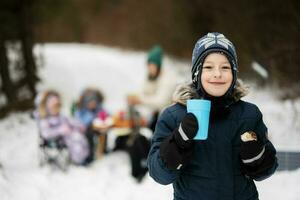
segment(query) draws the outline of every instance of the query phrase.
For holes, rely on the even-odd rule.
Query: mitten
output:
[[[243,173],[250,177],[256,179],[254,180],[258,180],[265,176],[269,174],[268,170],[270,170],[273,166],[277,167],[276,151],[266,145],[263,145],[257,138],[255,133],[253,132],[246,132],[241,136],[242,142],[241,146],[240,155],[242,163],[241,169]]]
[[[243,163],[244,164],[248,166],[255,166],[259,165],[262,161],[264,157],[265,148],[263,144],[259,141],[258,142],[257,137],[255,133],[250,131],[251,132],[245,132],[241,137],[242,142],[241,145],[240,156]]]
[[[174,170],[179,169],[189,161],[193,153],[194,142],[193,140],[198,130],[198,123],[196,117],[191,113],[187,113],[184,117],[178,128],[175,129],[172,134],[163,141],[160,146],[160,155],[162,159],[166,165],[168,169]]]

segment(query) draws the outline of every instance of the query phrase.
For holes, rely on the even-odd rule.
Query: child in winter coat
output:
[[[54,91],[46,91],[39,95],[38,112],[37,110],[36,116],[38,120],[42,138],[46,140],[55,138],[62,137],[64,142],[69,150],[71,160],[76,164],[80,165],[84,164],[89,152],[87,140],[83,134],[84,130],[84,126],[80,123],[73,120],[69,119],[60,113],[60,107],[61,103],[59,94]]]
[[[77,104],[77,107],[74,114],[75,118],[82,122],[85,126],[86,130],[85,136],[86,134],[89,144],[90,151],[91,153],[88,159],[88,163],[94,160],[95,145],[96,137],[100,135],[100,142],[102,147],[102,151],[104,151],[106,138],[104,133],[103,135],[103,130],[99,129],[97,125],[97,119],[105,120],[106,117],[107,119],[107,112],[103,109],[102,105],[103,101],[104,98],[102,93],[98,90],[94,88],[86,88],[81,95]]]
[[[209,33],[198,40],[193,51],[192,62],[192,83],[177,88],[173,97],[176,103],[165,109],[158,119],[148,159],[149,174],[159,183],[164,185],[172,183],[174,190],[174,199],[201,200],[258,200],[258,193],[253,180],[260,181],[272,175],[278,166],[275,149],[268,139],[268,132],[263,120],[262,114],[256,105],[240,100],[246,93],[245,88],[237,78],[237,58],[234,46],[222,33]],[[197,119],[193,113],[187,113],[186,106],[187,99],[205,99],[211,101],[211,106],[208,137],[206,140],[193,140],[199,127]]]

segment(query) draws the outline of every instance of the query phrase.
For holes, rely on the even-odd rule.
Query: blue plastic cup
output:
[[[211,102],[208,100],[196,99],[192,99],[187,101],[187,112],[193,113],[196,117],[198,121],[198,126],[199,128],[197,133],[195,137],[194,136],[194,140],[206,140],[208,136],[209,116],[210,116]]]

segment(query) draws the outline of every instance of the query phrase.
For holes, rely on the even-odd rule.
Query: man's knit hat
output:
[[[152,63],[156,65],[157,65],[158,68],[161,68],[162,64],[163,53],[162,48],[158,45],[155,46],[151,49],[149,50],[148,54],[147,63],[150,64],[148,63]]]

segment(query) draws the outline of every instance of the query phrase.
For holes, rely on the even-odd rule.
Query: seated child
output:
[[[58,93],[54,91],[47,91],[39,95],[39,101],[37,113],[35,114],[38,121],[40,130],[41,136],[44,140],[59,138],[57,137],[62,137],[64,142],[68,149],[70,156],[71,161],[76,164],[81,165],[85,164],[87,158],[89,154],[89,150],[87,140],[83,134],[84,130],[84,126],[79,122],[68,118],[60,113],[61,102],[60,97]]]
[[[88,88],[83,91],[83,92],[78,101],[77,106],[74,113],[75,118],[82,122],[85,126],[86,130],[86,135],[88,139],[90,149],[91,153],[88,159],[90,162],[94,159],[95,143],[95,136],[99,136],[99,145],[103,149],[99,151],[104,151],[105,145],[105,141],[106,139],[104,134],[100,134],[104,132],[102,128],[101,130],[97,125],[98,120],[96,119],[103,119],[107,117],[107,112],[103,109],[102,105],[103,101],[103,95],[99,90],[92,88]]]

